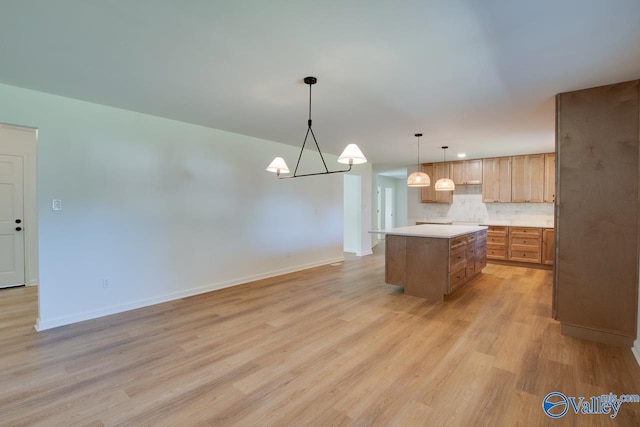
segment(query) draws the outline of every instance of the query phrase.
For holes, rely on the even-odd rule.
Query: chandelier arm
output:
[[[311,132],[312,136],[317,148],[321,158],[326,172],[330,172],[329,171],[322,153],[316,140],[315,135],[311,127],[309,127],[309,131]]]
[[[297,174],[286,176],[278,176],[278,179],[287,179],[310,176],[323,175],[324,175],[348,172],[352,170],[352,165],[349,165],[349,168],[344,170],[338,170],[334,171],[322,172],[303,174],[295,175]]]
[[[308,136],[311,129],[309,126],[306,135],[304,141],[297,161],[293,176],[297,176],[296,175],[299,165]]]

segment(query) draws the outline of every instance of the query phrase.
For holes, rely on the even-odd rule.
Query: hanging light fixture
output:
[[[290,171],[286,163],[282,157],[276,157],[269,165],[266,170],[275,173],[279,179],[284,179],[301,177],[305,176],[322,175],[347,172],[351,170],[353,164],[362,164],[367,162],[367,160],[359,148],[356,144],[348,144],[337,160],[339,163],[349,165],[349,168],[344,170],[329,171],[312,129],[311,108],[311,86],[318,82],[316,77],[304,77],[304,83],[309,85],[309,112],[308,127],[293,175],[285,176],[281,176],[281,173],[289,173]],[[320,155],[325,171],[321,172],[302,174],[297,174],[297,172],[300,162],[309,134],[311,135]]]
[[[447,177],[438,180],[435,184],[435,190],[438,191],[452,191],[455,189],[455,185],[453,181]],[[443,159],[446,164],[446,149],[448,149],[448,146],[442,146],[443,152]]]
[[[423,135],[420,133],[415,134],[418,140],[418,171],[411,174],[409,176],[407,179],[407,187],[425,187],[430,186],[430,179],[428,175],[420,170],[421,169],[420,156],[420,137]]]

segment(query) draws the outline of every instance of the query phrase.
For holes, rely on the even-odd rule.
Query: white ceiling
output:
[[[554,151],[554,94],[561,92],[640,78],[640,0],[480,0],[312,1],[113,0],[107,1],[65,0],[0,0],[0,82],[300,146],[306,130],[308,88],[301,79],[309,74],[319,79],[313,90],[313,127],[323,151],[337,155],[348,142],[356,142],[377,169],[418,162],[414,133],[423,132],[421,161],[442,160],[441,145],[449,145],[448,158],[463,150],[469,158]]]

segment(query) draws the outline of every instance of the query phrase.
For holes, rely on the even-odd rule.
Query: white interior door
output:
[[[25,284],[24,234],[23,230],[24,226],[23,178],[23,160],[21,156],[0,155],[0,288],[10,286],[21,285]]]
[[[382,198],[381,187],[377,187],[377,228],[375,229],[379,230],[383,228],[382,223]]]
[[[394,228],[393,217],[393,188],[385,188],[385,229]]]

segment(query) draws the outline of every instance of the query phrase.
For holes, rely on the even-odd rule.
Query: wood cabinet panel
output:
[[[546,153],[545,156],[545,162],[544,185],[544,202],[551,203],[555,203],[555,176],[556,172],[555,163],[555,153]]]
[[[435,203],[436,199],[434,187],[435,182],[433,172],[433,164],[429,163],[430,164],[421,164],[421,171],[429,176],[431,185],[426,187],[421,187],[421,203]]]
[[[483,159],[474,159],[476,160],[457,161],[451,162],[451,178],[456,185],[461,185],[482,184],[483,178],[482,174],[483,168]]]
[[[527,203],[531,202],[538,203],[544,201],[544,188],[545,154],[536,154],[534,155],[512,156],[511,161],[511,173],[512,178],[511,189],[512,193],[511,197],[511,201],[515,203]]]
[[[435,184],[438,179],[452,176],[451,175],[451,164],[448,162],[443,162],[439,163],[421,164],[421,171],[430,176],[431,186],[421,188],[421,203],[444,203],[451,204],[453,201],[453,192],[449,191],[435,191]]]
[[[542,259],[542,263],[548,265],[553,265],[555,257],[555,230],[547,228],[543,230],[543,236]]]
[[[495,158],[483,159],[482,172],[482,191],[484,203],[507,203],[511,202],[511,157],[503,157],[501,158]]]
[[[601,341],[618,343],[631,346],[636,336],[637,320],[639,247],[638,249],[640,110],[640,80],[559,94],[557,98],[557,182],[556,204],[557,262],[555,266],[554,306],[557,318],[562,324],[563,332]]]

